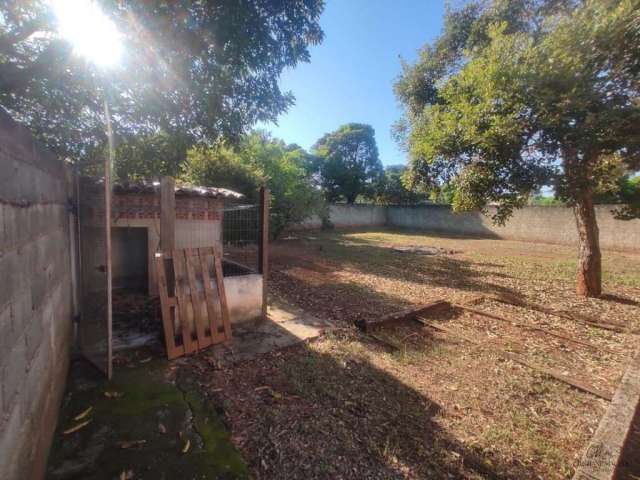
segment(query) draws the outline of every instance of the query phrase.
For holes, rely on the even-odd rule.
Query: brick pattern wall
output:
[[[121,219],[160,219],[160,200],[158,195],[150,194],[117,194],[112,196],[112,209],[113,221],[116,222]],[[185,220],[208,220],[219,221],[221,218],[221,201],[218,199],[210,198],[186,197],[178,196],[176,199],[176,219]]]
[[[4,111],[0,111],[0,409],[0,478],[7,480],[18,479],[42,478],[65,384],[72,330],[72,310],[69,223],[66,205],[68,186],[64,165],[36,144],[27,130],[11,120]]]

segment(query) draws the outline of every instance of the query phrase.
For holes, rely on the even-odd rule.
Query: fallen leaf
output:
[[[74,417],[73,420],[76,421],[82,420],[84,418],[93,410],[93,407],[91,406],[79,414]]]
[[[190,447],[191,444],[189,439],[188,438],[182,449],[182,453],[185,454],[189,451]]]
[[[127,471],[122,471],[119,478],[121,480],[130,480],[134,478],[134,475],[133,470],[125,470]]]
[[[134,447],[138,447],[143,445],[146,444],[146,440],[142,439],[144,440],[123,441],[118,444],[121,449],[126,449]]]
[[[91,421],[92,420],[88,420],[84,422],[83,422],[68,429],[64,431],[63,432],[64,436],[75,432],[83,428],[88,425]]]
[[[114,399],[115,398],[120,398],[124,395],[122,392],[110,391],[105,391],[104,393],[105,397]]]

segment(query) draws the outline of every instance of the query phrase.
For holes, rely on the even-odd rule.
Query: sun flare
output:
[[[72,44],[75,53],[86,58],[99,66],[107,67],[118,63],[122,54],[121,35],[113,21],[107,17],[97,4],[91,0],[51,0],[50,2],[57,19],[60,34]]]

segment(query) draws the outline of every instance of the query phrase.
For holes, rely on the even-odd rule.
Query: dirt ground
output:
[[[517,354],[536,365],[553,370],[611,395],[637,345],[638,337],[632,332],[640,327],[640,254],[604,251],[604,298],[585,299],[574,296],[575,248],[489,239],[456,238],[381,230],[299,234],[276,242],[271,253],[271,294],[332,322],[337,327],[316,341],[211,373],[211,363],[205,354],[192,359],[203,366],[200,382],[210,398],[221,407],[232,436],[257,479],[523,478],[570,478],[609,402],[499,355],[497,349]],[[429,320],[474,340],[481,345],[411,322],[376,331],[379,341],[354,329],[353,321],[375,319],[387,313],[440,298],[461,304],[483,295],[507,294],[554,309],[579,313],[623,326],[623,333],[600,329],[561,317],[489,300],[474,302],[473,308],[515,321],[521,326],[460,309],[432,315]],[[572,340],[559,338],[521,325],[547,330]]]

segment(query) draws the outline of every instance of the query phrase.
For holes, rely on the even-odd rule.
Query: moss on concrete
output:
[[[189,388],[189,367],[183,367],[180,376],[188,381],[175,382],[175,368],[162,359],[140,364],[134,357],[129,363],[130,367],[122,367],[116,370],[113,381],[107,382],[83,362],[74,362],[71,368],[66,395],[48,468],[48,479],[106,479],[119,478],[122,472],[132,471],[136,479],[184,478],[213,479],[244,479],[250,476],[240,455],[234,446],[219,416],[194,389]],[[75,433],[64,435],[63,431],[88,419],[92,422]],[[121,449],[121,442],[145,440],[144,445]],[[78,421],[73,418],[90,407],[92,411],[84,418]],[[188,441],[190,446],[186,453],[181,452]],[[118,398],[110,398],[104,393],[115,394]]]

